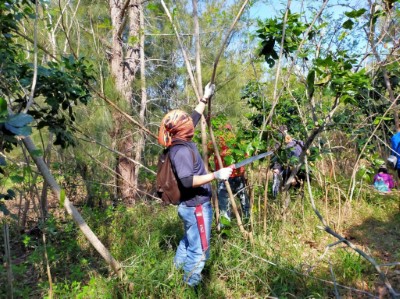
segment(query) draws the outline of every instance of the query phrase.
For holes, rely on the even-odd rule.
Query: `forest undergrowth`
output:
[[[213,222],[210,260],[206,263],[202,285],[196,290],[186,287],[182,280],[182,273],[174,268],[172,263],[176,247],[183,231],[174,206],[165,207],[154,201],[145,202],[129,208],[123,206],[109,207],[105,209],[82,208],[83,217],[99,238],[123,266],[125,274],[122,281],[113,275],[67,214],[56,205],[50,210],[51,216],[45,225],[20,235],[15,225],[10,225],[12,262],[14,281],[14,298],[49,298],[49,282],[44,263],[44,246],[39,231],[45,232],[47,253],[50,266],[54,298],[332,298],[336,297],[351,298],[389,297],[386,288],[372,264],[343,243],[335,244],[338,240],[326,232],[312,209],[307,192],[291,193],[291,205],[282,213],[282,198],[267,201],[267,211],[259,210],[259,203],[254,202],[251,221],[245,223],[246,230],[252,231],[253,244],[243,236],[233,220],[232,225],[219,232]],[[400,290],[399,267],[395,262],[400,258],[398,243],[400,239],[400,211],[397,191],[387,194],[380,194],[366,187],[357,198],[349,202],[331,198],[317,192],[313,195],[318,209],[330,227],[382,265],[382,269],[395,290]],[[6,271],[2,269],[0,285],[7,286]],[[5,296],[6,289],[1,287],[0,297]]]

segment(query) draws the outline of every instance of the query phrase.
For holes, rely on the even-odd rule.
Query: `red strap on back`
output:
[[[206,235],[204,218],[203,216],[202,205],[197,205],[195,211],[196,219],[201,241],[201,243],[203,251],[206,251],[208,248],[208,244]]]

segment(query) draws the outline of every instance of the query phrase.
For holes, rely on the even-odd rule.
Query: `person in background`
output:
[[[165,115],[161,122],[158,138],[158,141],[162,146],[169,147],[178,142],[180,143],[170,148],[170,158],[172,167],[174,170],[180,183],[182,196],[180,204],[178,206],[178,214],[184,225],[184,235],[179,244],[174,259],[175,267],[184,269],[184,281],[190,286],[196,287],[201,281],[201,273],[204,267],[206,261],[209,257],[212,216],[213,216],[212,207],[210,202],[211,194],[211,187],[210,182],[215,179],[224,180],[228,179],[232,172],[232,168],[223,168],[212,173],[208,173],[196,145],[192,140],[194,133],[194,129],[201,117],[209,98],[213,95],[215,86],[208,84],[205,88],[204,96],[195,108],[191,115],[181,110],[175,110],[171,111]]]
[[[388,192],[395,187],[395,183],[391,174],[389,174],[387,168],[385,164],[382,164],[378,170],[378,173],[374,176],[373,183],[375,189],[382,192]]]
[[[392,149],[391,154],[397,157],[397,162],[395,166],[395,168],[397,172],[398,178],[400,178],[400,131],[398,132],[392,136],[391,141],[391,147]]]
[[[279,126],[280,135],[284,138],[284,142],[285,150],[288,151],[287,157],[286,166],[284,166],[278,162],[274,162],[272,168],[273,174],[273,178],[272,191],[273,197],[276,197],[281,187],[282,183],[284,184],[289,178],[291,174],[292,169],[292,165],[297,163],[300,156],[303,150],[304,142],[293,138],[287,133],[287,126]],[[305,178],[305,174],[301,169],[296,175],[290,185],[297,188],[303,184]],[[279,146],[277,144],[277,149]]]
[[[250,200],[246,188],[245,167],[241,167],[234,170],[228,180],[230,186],[233,194],[239,197],[242,211],[242,217],[247,220],[250,216]],[[224,134],[216,138],[217,144],[222,162],[223,165],[220,165],[212,149],[212,143],[209,144],[209,149],[210,157],[214,156],[214,161],[215,169],[218,170],[227,166],[225,163],[225,157],[231,154],[232,148],[227,147],[226,140],[228,138],[234,138],[235,135],[230,124],[225,124],[221,129],[224,133]],[[224,181],[219,181],[217,193],[218,201],[218,205],[220,212],[220,219],[225,218],[229,223],[231,219],[231,207],[228,192]]]

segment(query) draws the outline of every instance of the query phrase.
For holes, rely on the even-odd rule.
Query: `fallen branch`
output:
[[[101,242],[93,232],[82,217],[79,212],[75,207],[69,200],[69,199],[62,194],[60,187],[50,172],[42,157],[35,154],[36,148],[30,137],[25,137],[22,141],[38,168],[44,179],[47,183],[53,192],[56,197],[61,201],[63,200],[63,204],[68,213],[73,219],[87,239],[95,248],[105,260],[108,264],[118,276],[121,279],[123,275],[123,271],[119,262],[116,260],[114,258],[108,250]]]

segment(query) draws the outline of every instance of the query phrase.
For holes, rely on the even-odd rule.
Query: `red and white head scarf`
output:
[[[165,115],[161,122],[158,137],[158,143],[168,148],[173,142],[178,140],[189,141],[191,140],[194,134],[194,125],[191,116],[187,113],[181,110],[172,110]]]

